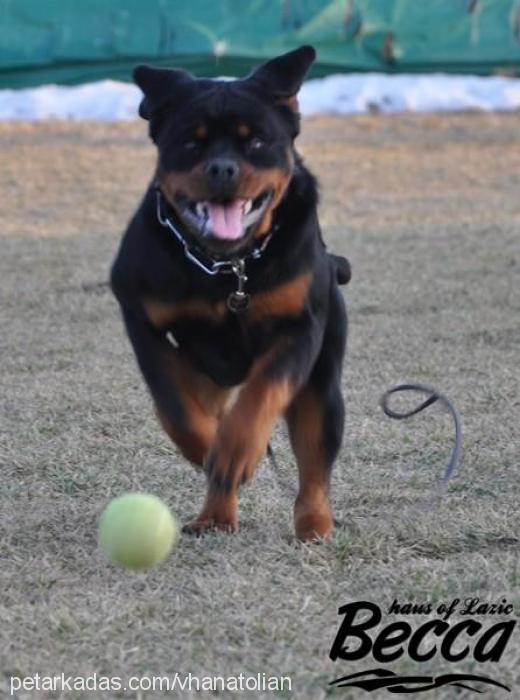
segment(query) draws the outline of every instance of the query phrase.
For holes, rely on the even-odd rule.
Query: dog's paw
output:
[[[294,518],[296,538],[302,541],[322,540],[328,538],[332,533],[334,527],[334,523],[329,506],[328,501],[323,501],[315,503],[303,503],[296,501]]]
[[[217,493],[210,489],[207,496],[204,506],[198,516],[183,527],[183,532],[192,534],[201,535],[205,532],[217,530],[230,533],[238,531],[238,500],[236,494],[227,494]]]

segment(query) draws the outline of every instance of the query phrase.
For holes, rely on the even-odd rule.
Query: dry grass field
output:
[[[327,685],[335,677],[376,666],[372,659],[351,664],[329,661],[328,654],[339,623],[337,607],[352,600],[370,600],[386,610],[392,601],[439,602],[476,596],[488,602],[507,598],[520,607],[519,427],[520,389],[520,115],[322,117],[306,121],[299,148],[322,183],[321,217],[328,246],[350,257],[354,277],[345,292],[350,312],[350,340],[343,385],[347,404],[346,439],[333,476],[333,504],[341,525],[330,542],[302,546],[291,539],[295,468],[283,425],[273,440],[281,471],[265,461],[241,499],[241,531],[235,535],[183,536],[175,555],[151,573],[129,573],[109,566],[96,546],[96,520],[109,498],[133,489],[161,494],[184,522],[197,511],[205,483],[178,455],[159,428],[124,332],[116,303],[104,286],[119,237],[151,174],[155,157],[143,124],[0,124],[1,421],[0,426],[0,697],[8,696],[9,676],[104,674],[115,676],[260,673],[291,676],[294,698],[316,700],[331,694],[339,698],[388,697],[387,692],[329,691]],[[464,418],[465,440],[459,473],[439,508],[432,507],[432,489],[450,450],[453,430],[447,415],[435,407],[403,424],[386,419],[377,403],[384,388],[403,380],[433,383],[454,399]],[[471,657],[451,665],[437,657],[420,668],[422,674],[461,671],[487,674],[513,687],[512,698],[520,691],[520,637],[517,629],[500,663],[476,664]],[[47,695],[35,691],[17,694],[19,699],[51,697],[196,698],[196,693],[70,693]],[[427,693],[428,698],[466,698],[474,693],[456,687]],[[420,670],[406,656],[388,667],[407,674]],[[486,697],[508,697],[507,693],[492,690]]]

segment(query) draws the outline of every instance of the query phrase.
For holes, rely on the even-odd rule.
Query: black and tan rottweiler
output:
[[[331,469],[342,440],[344,412],[340,381],[346,337],[346,313],[338,284],[347,282],[350,274],[347,260],[327,253],[317,219],[317,184],[292,145],[299,131],[297,92],[315,56],[314,48],[306,46],[262,64],[246,78],[232,81],[196,79],[185,71],[138,66],[133,76],[144,94],[138,113],[149,122],[149,133],[159,152],[155,175],[126,232],[112,270],[111,286],[120,304],[128,335],[165,431],[190,462],[203,466],[207,475],[207,494],[201,512],[184,530],[199,532],[212,528],[234,531],[238,525],[238,490],[252,477],[267,448],[274,425],[282,415],[286,418],[299,471],[299,489],[294,511],[296,536],[303,540],[326,537],[334,527],[328,494]]]

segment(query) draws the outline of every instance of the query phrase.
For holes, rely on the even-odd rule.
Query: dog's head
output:
[[[315,56],[313,47],[305,46],[264,63],[243,80],[221,80],[197,79],[185,71],[138,66],[134,72],[134,79],[145,95],[139,109],[140,116],[150,121],[150,134],[158,149],[157,179],[161,190],[182,223],[205,247],[219,253],[230,253],[248,245],[252,238],[264,236],[270,230],[273,211],[281,200],[292,176],[294,164],[293,141],[299,131],[299,119],[296,95]]]

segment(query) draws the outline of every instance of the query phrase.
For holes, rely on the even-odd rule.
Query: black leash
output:
[[[389,389],[381,396],[380,404],[385,415],[393,419],[402,420],[409,418],[421,412],[430,406],[439,401],[447,408],[453,419],[455,432],[454,443],[451,454],[446,464],[443,475],[438,484],[439,495],[443,495],[446,491],[449,482],[457,470],[462,446],[462,422],[460,414],[452,401],[432,386],[418,383],[411,383],[397,385]],[[416,392],[426,394],[427,398],[420,404],[411,410],[404,412],[397,411],[389,406],[390,396],[402,392]],[[280,476],[281,469],[270,443],[268,444],[267,454],[275,471]]]
[[[454,443],[451,454],[446,464],[443,475],[438,485],[440,495],[445,493],[449,481],[454,474],[458,466],[462,444],[462,421],[458,411],[450,399],[433,387],[428,385],[417,383],[395,385],[384,393],[380,400],[380,405],[385,415],[393,419],[401,420],[406,419],[421,412],[439,400],[448,409],[453,419],[455,431]],[[390,398],[393,394],[411,391],[426,394],[427,398],[420,404],[416,407],[409,411],[404,412],[400,412],[390,408],[389,403]]]

